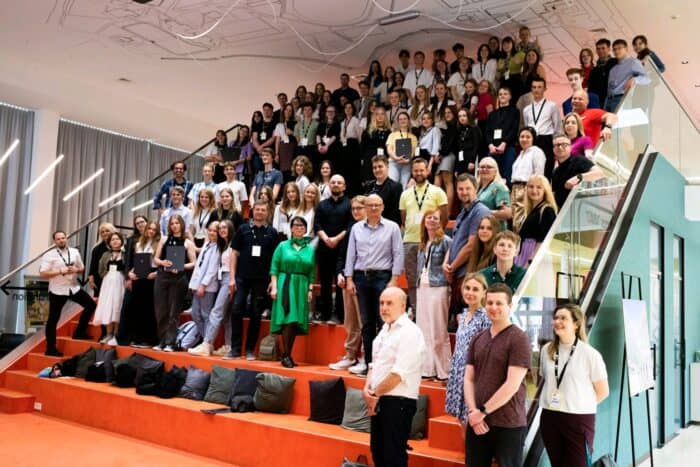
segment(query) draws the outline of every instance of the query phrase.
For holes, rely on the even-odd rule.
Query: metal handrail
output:
[[[171,169],[167,169],[144,185],[124,198],[121,202],[115,204],[106,210],[94,216],[74,231],[70,233],[67,237],[69,239],[77,235],[94,222],[100,219],[114,210],[120,207],[126,200],[134,197],[146,189],[150,187],[152,183],[169,173]],[[50,245],[35,256],[16,267],[1,277],[0,278],[0,285],[15,274],[41,258],[47,252],[54,247]],[[210,145],[215,141],[215,136],[196,149],[179,162],[185,162]],[[236,124],[224,131],[227,133],[244,125],[242,124]]]

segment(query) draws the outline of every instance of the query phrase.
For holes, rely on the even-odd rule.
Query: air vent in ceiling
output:
[[[599,28],[590,29],[590,32],[595,33],[599,33],[604,34],[602,33],[607,33],[607,32],[606,28],[601,28],[603,27]]]
[[[118,82],[123,83],[132,83],[132,80],[129,79],[124,77],[121,77],[117,79]]]

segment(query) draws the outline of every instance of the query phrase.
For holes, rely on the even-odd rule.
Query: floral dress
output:
[[[466,410],[463,390],[465,369],[467,364],[467,357],[469,346],[474,337],[492,325],[483,307],[479,308],[469,322],[465,324],[465,319],[467,315],[466,308],[463,313],[458,316],[458,328],[455,341],[455,346],[451,361],[446,391],[445,410],[447,413],[454,416],[463,422],[466,422]]]

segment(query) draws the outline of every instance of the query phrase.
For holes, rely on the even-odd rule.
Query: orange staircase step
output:
[[[456,451],[464,451],[464,441],[462,437],[460,425],[456,418],[450,415],[440,415],[442,416],[433,417],[428,420],[430,437],[429,444],[431,447]]]
[[[15,414],[34,411],[34,407],[35,397],[30,394],[0,387],[0,413]]]
[[[369,455],[369,435],[346,430],[338,426],[326,425],[308,421],[305,415],[292,414],[244,413],[230,413],[213,416],[202,414],[199,409],[217,407],[213,404],[177,398],[167,399],[140,396],[132,389],[120,389],[107,384],[91,383],[72,378],[49,379],[37,378],[31,370],[7,371],[6,383],[13,389],[31,392],[42,405],[42,410],[45,414],[112,431],[177,449],[186,446],[189,452],[241,465],[296,466],[337,466],[343,457],[354,458],[361,454]],[[414,448],[409,453],[411,467],[445,467],[462,465],[463,457],[462,453],[431,447],[427,440],[408,442]],[[260,449],[261,440],[275,449]]]

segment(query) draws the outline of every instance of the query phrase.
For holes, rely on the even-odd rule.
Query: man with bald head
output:
[[[581,117],[585,135],[591,139],[595,148],[600,138],[606,141],[612,136],[612,127],[617,121],[616,115],[601,109],[594,109],[588,108],[588,93],[582,89],[574,92],[571,99],[573,112],[577,113]]]
[[[373,358],[363,393],[371,420],[371,431],[370,446],[374,463],[376,467],[397,466],[407,466],[408,460],[406,449],[413,417],[417,408],[417,401],[421,379],[421,370],[425,353],[425,343],[421,331],[406,315],[406,294],[397,287],[389,287],[382,292],[379,299],[379,310],[384,323],[380,332],[374,340],[372,348]]]
[[[355,374],[366,374],[368,366],[372,360],[372,344],[380,324],[378,304],[380,295],[387,286],[394,286],[404,267],[403,245],[399,225],[381,215],[384,208],[383,199],[375,193],[365,197],[365,211],[366,219],[355,224],[350,231],[344,272],[346,292],[350,294],[357,294],[361,321],[365,360],[348,369]]]
[[[339,246],[347,234],[352,221],[350,200],[345,196],[346,183],[342,175],[333,175],[329,182],[331,197],[320,202],[316,209],[314,221],[314,230],[320,241],[317,248],[316,255],[321,290],[317,308],[314,317],[315,322],[327,322],[331,324],[339,324],[343,322],[344,316],[342,293],[336,293],[333,301],[332,287],[336,279],[336,267],[338,260]]]

